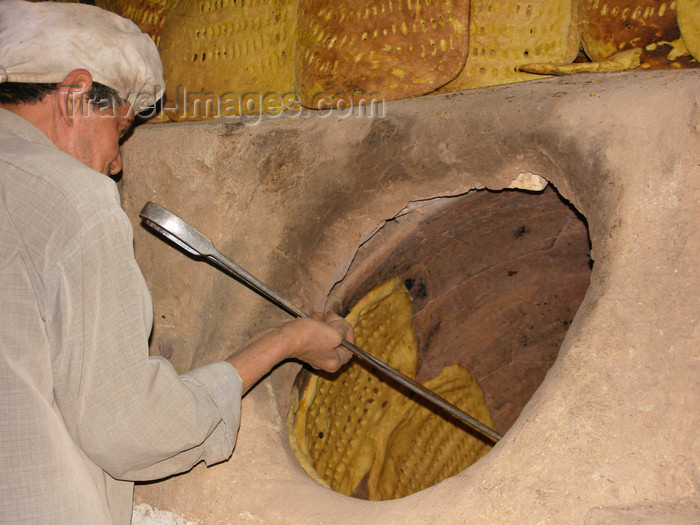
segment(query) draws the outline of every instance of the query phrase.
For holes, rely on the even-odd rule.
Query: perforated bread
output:
[[[296,45],[296,21],[298,0],[249,0],[237,2],[216,2],[205,0],[180,0],[170,12],[163,27],[159,49],[162,58],[167,86],[166,97],[170,102],[178,101],[177,111],[168,115],[176,120],[280,112],[284,103],[292,103],[294,87],[294,60]]]
[[[456,77],[463,67],[467,56],[468,40],[469,0],[385,0],[381,2],[366,0],[301,0],[299,15],[299,27],[297,65],[297,91],[304,106],[316,108],[323,103],[332,103],[338,98],[347,100],[357,93],[379,94],[385,100],[416,96],[431,92]]]
[[[439,90],[443,92],[460,90],[527,80],[540,77],[517,70],[520,65],[532,63],[570,63],[576,58],[579,48],[579,9],[578,0],[533,0],[526,2],[519,0],[473,0],[471,5],[469,54],[464,68],[458,77]]]
[[[581,40],[583,48],[589,58],[595,62],[603,61],[620,52],[634,48],[644,48],[650,44],[661,41],[672,41],[680,37],[676,19],[676,1],[640,0],[582,0],[581,11]]]
[[[465,430],[459,423],[436,414],[421,404],[412,402],[398,425],[388,437],[383,458],[378,456],[368,482],[370,499],[383,500],[400,498],[433,485],[460,472],[476,461],[490,450],[491,445]],[[458,365],[451,365],[443,369],[439,376],[425,382],[426,387],[488,426],[493,428],[493,422],[485,403],[483,392],[475,378],[469,371]]]
[[[353,362],[336,376],[301,373],[293,389],[291,406],[287,420],[291,447],[304,469],[321,483],[347,495],[354,494],[365,478],[369,499],[388,499],[402,496],[438,482],[448,476],[455,474],[483,455],[491,447],[456,424],[445,421],[409,397],[406,392],[400,392],[366,369],[364,364]],[[355,328],[356,344],[414,379],[417,372],[417,349],[412,317],[410,296],[400,280],[395,278],[366,295],[352,310],[347,319]],[[444,369],[440,377],[426,381],[426,386],[471,413],[490,426],[492,422],[481,389],[468,371],[456,365]],[[406,458],[414,472],[407,471],[401,458]],[[433,444],[439,449],[429,449]]]
[[[312,374],[303,388],[295,387],[288,421],[292,448],[304,454],[300,461],[307,471],[312,468],[312,476],[322,478],[333,490],[350,496],[373,465],[376,455],[405,409],[405,396],[366,369],[365,365],[353,360],[341,373],[330,377]],[[417,369],[417,355],[410,300],[407,290],[398,279],[393,279],[369,293],[352,310],[346,318],[353,326],[356,345],[411,377],[415,377]]]

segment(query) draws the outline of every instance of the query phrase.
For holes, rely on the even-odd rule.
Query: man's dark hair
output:
[[[115,89],[93,81],[92,86],[87,96],[90,103],[94,105],[99,106],[104,109],[113,109],[119,106],[122,101],[122,99]]]
[[[59,83],[32,83],[6,82],[0,84],[0,104],[14,105],[24,103],[30,104],[39,102],[47,95],[56,91],[59,87]],[[91,89],[88,94],[88,99],[91,104],[97,105],[103,108],[113,108],[118,104],[121,99],[115,89],[93,81]]]
[[[31,83],[7,82],[0,84],[0,103],[11,105],[25,103],[29,104],[39,102],[47,95],[55,91],[58,87],[58,83]]]

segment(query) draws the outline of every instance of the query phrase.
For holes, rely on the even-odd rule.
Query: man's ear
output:
[[[88,94],[92,87],[93,80],[90,72],[84,69],[78,69],[70,72],[60,84],[58,92],[59,98],[58,102],[62,117],[70,125],[73,117],[83,116],[87,116],[88,107],[86,95]]]

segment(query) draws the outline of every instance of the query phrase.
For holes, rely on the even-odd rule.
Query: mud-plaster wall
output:
[[[404,500],[378,503],[354,501],[318,486],[305,475],[288,449],[284,420],[297,364],[284,364],[245,398],[239,440],[231,460],[213,468],[196,467],[191,473],[137,489],[137,498],[214,524],[249,520],[267,523],[353,523],[357,518],[384,523],[522,522],[609,522],[621,516],[698,517],[698,405],[700,394],[700,274],[697,270],[700,240],[696,225],[700,210],[699,74],[688,71],[571,77],[388,103],[381,118],[272,119],[255,126],[218,122],[139,127],[124,149],[125,172],[121,186],[124,206],[134,223],[136,255],[153,292],[155,317],[152,353],[165,355],[182,371],[227,355],[251,335],[286,317],[231,279],[188,258],[143,230],[136,217],[145,201],[155,200],[194,224],[234,260],[296,302],[321,307],[332,286],[342,278],[361,242],[413,201],[460,194],[474,188],[504,189],[523,172],[543,176],[587,218],[595,263],[591,285],[547,378],[503,440],[482,460],[458,476]]]

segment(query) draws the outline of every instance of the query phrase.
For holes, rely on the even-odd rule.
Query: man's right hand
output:
[[[351,359],[352,353],[340,344],[343,339],[353,342],[352,326],[339,316],[333,313],[328,313],[324,316],[317,312],[311,312],[312,318],[298,318],[282,325],[278,328],[289,346],[289,358],[295,358],[305,362],[314,368],[330,372],[335,372]]]
[[[243,392],[247,391],[275,366],[286,359],[298,359],[307,363],[314,368],[333,373],[350,360],[352,353],[340,344],[344,338],[352,342],[353,338],[352,328],[345,320],[333,313],[324,315],[312,311],[309,318],[299,318],[286,322],[254,339],[244,348],[227,359],[238,371],[243,381]]]

